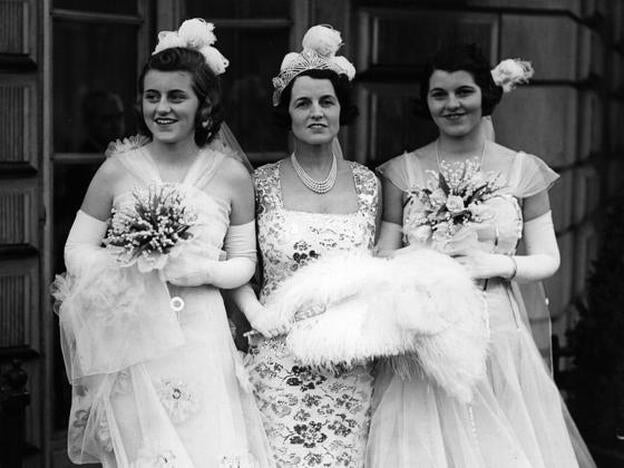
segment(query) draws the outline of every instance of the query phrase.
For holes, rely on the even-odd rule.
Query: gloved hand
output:
[[[162,278],[177,286],[198,286],[204,284],[209,284],[222,289],[229,289],[238,287],[247,282],[254,275],[256,262],[255,237],[255,221],[241,225],[230,226],[224,241],[224,247],[227,257],[225,261],[219,261],[219,251],[215,249],[192,240],[186,245],[181,245],[179,253],[173,252],[161,273]]]

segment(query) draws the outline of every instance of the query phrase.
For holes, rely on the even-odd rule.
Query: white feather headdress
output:
[[[215,28],[213,23],[209,23],[200,18],[194,18],[184,21],[177,31],[161,31],[158,35],[158,43],[153,51],[152,55],[156,54],[166,49],[178,47],[193,49],[201,53],[204,57],[207,64],[213,72],[217,75],[224,73],[230,62],[212,45],[218,40],[213,32]]]
[[[343,44],[340,32],[327,25],[317,25],[312,27],[307,31],[302,40],[302,52],[289,52],[284,58],[281,65],[279,75],[273,78],[274,93],[273,98],[273,105],[277,107],[282,92],[292,80],[304,71],[313,69],[326,70],[331,70],[337,73],[346,75],[350,81],[355,77],[355,68],[344,56],[335,56],[338,50]]]

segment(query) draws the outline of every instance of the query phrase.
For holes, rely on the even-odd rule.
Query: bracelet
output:
[[[513,270],[511,274],[507,279],[510,281],[511,281],[515,278],[517,274],[518,266],[517,262],[513,256],[509,256],[509,259],[512,261],[513,265]]]

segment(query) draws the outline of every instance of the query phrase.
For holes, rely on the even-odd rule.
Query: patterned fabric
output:
[[[253,349],[248,361],[248,366],[265,427],[278,466],[337,466],[360,467],[364,465],[364,451],[369,428],[372,379],[368,367],[361,366],[332,373],[300,365],[289,353],[282,339],[265,340]],[[264,280],[261,296],[262,302],[290,275],[315,258],[336,250],[372,249],[378,206],[378,183],[373,173],[357,163],[350,162],[358,200],[358,210],[348,214],[326,214],[297,211],[285,209],[282,202],[279,162],[258,168],[254,174],[257,208],[258,244],[262,253]]]
[[[257,169],[254,174],[254,180],[256,192],[256,211],[258,227],[258,243],[262,253],[264,282],[260,298],[265,298],[284,280],[292,273],[323,252],[334,250],[372,249],[374,241],[375,225],[378,207],[378,191],[377,180],[373,173],[359,164],[350,162],[358,198],[358,210],[350,215],[314,213],[284,209],[281,193],[281,185],[279,174],[281,161]]]

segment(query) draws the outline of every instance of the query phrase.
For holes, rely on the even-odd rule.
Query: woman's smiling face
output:
[[[142,97],[142,111],[144,120],[154,139],[166,143],[176,143],[194,137],[196,116],[199,106],[199,101],[192,87],[192,77],[190,73],[185,71],[169,71],[149,70],[144,79],[144,91]]]
[[[429,81],[429,91],[427,95],[427,104],[432,117],[440,132],[451,137],[463,137],[478,129],[482,114],[482,95],[480,87],[476,84],[471,73],[462,70],[451,72],[440,70],[434,70]]]

